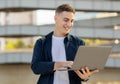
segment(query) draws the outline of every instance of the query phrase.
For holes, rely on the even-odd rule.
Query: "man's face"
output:
[[[73,26],[74,20],[74,14],[71,12],[64,11],[64,12],[56,14],[55,17],[55,22],[56,26],[57,30],[56,28],[57,32],[58,32],[63,35],[66,35],[68,32],[69,34],[69,32]]]

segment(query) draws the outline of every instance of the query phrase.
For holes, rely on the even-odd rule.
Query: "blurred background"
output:
[[[90,79],[87,83],[88,84],[120,84],[120,0],[0,0],[0,84],[36,84],[38,77],[38,76],[33,74],[31,70],[30,63],[32,58],[33,48],[34,44],[36,40],[37,39],[42,37],[48,33],[53,30],[54,26],[54,11],[57,6],[64,3],[68,3],[72,5],[76,10],[74,27],[70,33],[74,35],[78,36],[83,39],[86,43],[86,45],[112,46],[112,50],[110,55],[105,66],[105,69],[100,71],[100,73],[98,73],[90,77]]]

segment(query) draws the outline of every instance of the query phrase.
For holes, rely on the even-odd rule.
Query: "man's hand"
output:
[[[62,68],[68,68],[69,67],[70,69],[73,64],[73,61],[66,61],[64,62],[55,62],[54,69],[54,70],[58,70]]]
[[[99,72],[99,70],[98,69],[90,70],[89,71],[88,67],[84,67],[86,68],[82,68],[81,70],[75,70],[75,72],[81,79],[85,80],[89,78],[92,74]]]

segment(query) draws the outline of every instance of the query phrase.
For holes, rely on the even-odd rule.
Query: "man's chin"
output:
[[[66,33],[68,34],[70,31],[71,30],[67,30]]]
[[[65,35],[69,33],[69,31],[68,31],[64,33]]]
[[[71,31],[69,30],[65,30],[64,33],[65,35],[69,33]]]

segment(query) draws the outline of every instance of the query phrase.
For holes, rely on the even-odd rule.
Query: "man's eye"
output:
[[[64,20],[66,22],[69,20]]]
[[[71,20],[72,24],[74,21],[75,20]]]

